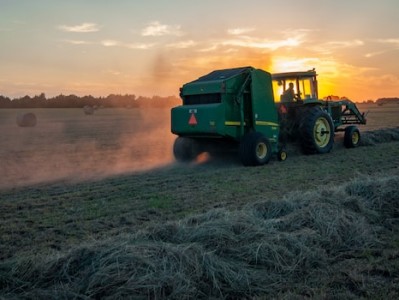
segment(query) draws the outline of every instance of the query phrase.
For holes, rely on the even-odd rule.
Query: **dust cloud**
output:
[[[6,189],[30,185],[60,181],[74,182],[79,181],[97,179],[119,174],[139,172],[167,166],[174,162],[172,147],[175,137],[170,131],[170,109],[100,109],[90,116],[84,115],[83,111],[78,109],[39,109],[34,111],[38,118],[37,126],[33,128],[19,128],[14,121],[18,110],[4,110],[0,112],[0,127],[2,134],[0,142],[0,189]]]
[[[146,75],[141,77],[139,87],[144,90],[149,91],[153,94],[175,94],[184,83],[192,81],[215,70],[240,67],[250,66],[264,70],[271,71],[272,59],[270,53],[257,49],[244,48],[234,49],[228,46],[219,45],[216,53],[212,55],[208,52],[205,56],[203,51],[192,51],[192,49],[180,49],[180,51],[171,48],[160,51],[154,54],[153,58],[147,67]]]

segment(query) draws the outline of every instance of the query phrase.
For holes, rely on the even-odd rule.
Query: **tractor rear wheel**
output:
[[[347,148],[354,148],[358,146],[360,142],[360,137],[361,139],[360,133],[357,127],[352,125],[345,128],[344,139],[344,146]]]
[[[330,116],[327,112],[323,110],[319,107],[313,107],[303,114],[300,131],[302,140],[301,142],[303,151],[307,154],[320,153],[326,153],[330,152],[333,146],[334,140],[334,128],[332,120]]]
[[[272,150],[270,142],[264,135],[258,132],[252,132],[245,134],[240,144],[239,153],[241,161],[244,166],[254,166],[263,165],[269,162],[272,154]]]
[[[174,157],[179,161],[182,162],[189,162],[195,159],[200,153],[200,149],[199,145],[195,140],[191,138],[181,137],[177,137],[174,143],[173,148]]]

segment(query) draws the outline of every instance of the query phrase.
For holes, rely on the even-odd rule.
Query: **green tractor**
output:
[[[184,84],[179,92],[184,104],[171,109],[171,132],[177,135],[173,148],[175,158],[179,161],[190,162],[203,152],[225,151],[231,149],[238,149],[240,160],[246,166],[266,165],[274,154],[281,162],[288,157],[284,146],[291,140],[297,140],[305,153],[326,153],[332,150],[335,131],[345,131],[344,142],[346,147],[356,147],[360,141],[360,132],[354,124],[365,124],[366,120],[354,103],[346,99],[338,101],[318,100],[316,72],[314,71],[273,74],[251,67],[241,67],[214,71],[191,82]]]

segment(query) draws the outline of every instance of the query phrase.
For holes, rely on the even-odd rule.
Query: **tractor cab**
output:
[[[309,102],[313,102],[318,100],[317,76],[315,69],[303,72],[289,72],[272,74],[272,80],[274,96],[275,102],[282,102],[286,103],[293,102],[305,103]]]

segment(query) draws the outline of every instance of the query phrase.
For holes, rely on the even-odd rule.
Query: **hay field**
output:
[[[111,175],[135,172],[173,165],[172,146],[175,136],[170,133],[170,111],[162,109],[150,109],[146,110],[130,109],[100,109],[93,115],[85,115],[81,109],[0,109],[0,128],[1,132],[0,149],[0,189],[59,181],[80,181],[86,179],[104,178]],[[399,108],[395,105],[381,107],[376,105],[363,105],[359,108],[363,111],[369,111],[367,125],[360,127],[361,132],[390,127],[395,127],[399,125],[398,114]],[[16,116],[26,112],[34,112],[38,119],[38,124],[31,128],[23,128],[16,126]],[[238,166],[239,161],[234,158],[229,162]],[[296,148],[290,154],[297,155]],[[338,142],[336,147],[342,146]]]
[[[90,179],[128,172],[150,169],[156,166],[162,166],[172,161],[172,155],[170,149],[174,138],[170,132],[170,122],[169,111],[153,109],[146,111],[135,109],[101,109],[96,111],[94,115],[85,115],[82,109],[33,109],[29,110],[3,109],[0,113],[0,128],[2,132],[2,137],[0,143],[0,173],[2,177],[0,188],[6,188],[60,180],[77,180]],[[16,116],[25,111],[34,112],[38,119],[37,126],[30,128],[23,128],[16,126]]]
[[[39,122],[35,128],[18,128],[11,111],[0,111],[0,126],[6,137],[0,141],[1,182],[0,197],[1,210],[0,229],[0,298],[156,298],[185,299],[210,298],[279,298],[294,299],[307,297],[326,298],[397,298],[399,294],[399,132],[399,106],[360,106],[361,110],[370,110],[367,126],[360,128],[364,138],[363,146],[355,149],[344,149],[338,135],[334,151],[325,155],[304,156],[290,148],[288,160],[282,163],[273,160],[265,167],[243,168],[234,155],[215,160],[209,158],[187,166],[173,163],[170,148],[174,139],[169,133],[169,111],[142,112],[131,110],[100,110],[89,116],[78,110],[35,110]]]

